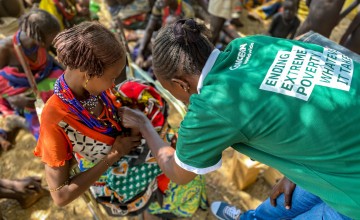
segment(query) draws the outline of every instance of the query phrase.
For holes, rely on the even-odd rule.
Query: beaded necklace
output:
[[[84,100],[80,100],[80,103],[87,109],[91,111],[94,109],[95,109],[96,105],[97,105],[99,100],[98,96],[90,95],[90,97],[88,99]]]
[[[102,101],[107,119],[110,123],[103,122],[101,118],[95,116],[93,112],[88,110],[82,105],[80,101],[75,98],[72,92],[68,86],[64,78],[64,74],[59,77],[54,86],[54,93],[68,106],[69,110],[73,113],[78,117],[80,121],[88,127],[100,133],[111,134],[117,131],[123,130],[119,124],[119,118],[117,114],[116,108],[106,93],[107,92],[103,92],[97,97]]]

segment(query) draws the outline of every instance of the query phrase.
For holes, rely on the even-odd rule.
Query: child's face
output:
[[[89,7],[89,0],[77,0],[76,3],[76,9],[79,15],[80,14],[82,16],[88,16],[90,14]]]
[[[297,7],[294,2],[290,1],[285,1],[283,6],[284,6],[283,16],[285,20],[291,20],[296,16],[297,8]]]
[[[89,79],[86,89],[89,92],[93,95],[98,95],[102,92],[110,88],[114,85],[116,78],[118,78],[122,72],[122,71],[125,66],[126,60],[125,56],[123,56],[120,60],[115,63],[107,68],[105,68],[104,73],[102,76],[98,77],[93,77]]]

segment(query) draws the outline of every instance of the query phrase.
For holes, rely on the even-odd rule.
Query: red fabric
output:
[[[37,57],[35,61],[34,61],[30,59],[26,56],[24,56],[29,65],[31,70],[38,70],[42,69],[46,66],[47,62],[47,52],[45,48],[43,47],[39,47],[37,51]],[[20,44],[20,42],[18,42],[16,37],[19,31],[15,33],[13,37],[13,45]],[[18,57],[16,58],[19,60],[20,60]],[[17,54],[16,55],[17,57]]]
[[[168,183],[169,185],[170,179],[164,174],[162,174],[157,177],[158,187],[162,193],[166,193],[165,192],[168,188]]]
[[[119,97],[124,106],[128,106],[132,108],[137,108],[145,113],[155,128],[160,128],[164,125],[165,120],[164,116],[161,110],[164,106],[162,98],[158,92],[151,86],[140,83],[136,81],[127,81],[119,86],[118,91],[121,95]]]
[[[146,14],[138,14],[140,15],[135,15],[125,19],[122,21],[124,25],[129,26],[133,24],[138,22],[142,22],[145,21],[146,17]]]

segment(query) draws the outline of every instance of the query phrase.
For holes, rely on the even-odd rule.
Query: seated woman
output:
[[[20,28],[13,36],[6,38],[0,42],[0,112],[4,115],[20,114],[25,116],[29,127],[34,135],[37,136],[39,124],[34,107],[34,103],[35,99],[31,96],[30,85],[19,60],[19,56],[22,56],[27,62],[37,82],[41,97],[45,101],[53,94],[53,85],[55,81],[61,74],[61,69],[47,51],[50,46],[53,39],[60,30],[60,26],[55,18],[45,11],[41,10],[35,9],[22,17],[20,21]],[[22,54],[17,54],[14,49],[14,45],[20,45],[23,52]]]
[[[296,31],[299,26],[301,22],[297,15],[298,7],[298,2],[295,0],[285,0],[283,3],[283,11],[277,13],[273,16],[268,32],[269,35],[273,37],[286,38],[293,39],[295,35]]]

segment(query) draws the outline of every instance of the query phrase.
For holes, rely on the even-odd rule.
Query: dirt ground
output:
[[[267,197],[270,187],[260,175],[256,182],[243,191],[239,191],[232,180],[231,175],[228,171],[231,166],[229,159],[232,157],[233,151],[229,149],[224,152],[223,164],[222,168],[212,173],[206,175],[207,191],[209,202],[217,200],[221,200],[226,201],[237,206],[243,210],[254,208]],[[5,199],[0,199],[0,208],[3,219],[8,220],[41,220],[48,219],[50,220],[65,219],[77,220],[92,219],[92,216],[83,199],[80,198],[63,208],[56,207],[49,196],[41,199],[31,207],[23,210],[15,200]],[[44,168],[39,158],[34,157],[32,152],[36,142],[32,135],[25,130],[21,130],[16,136],[14,143],[14,147],[11,151],[1,153],[0,168],[1,178],[7,178],[11,179],[29,176],[38,176],[42,177],[43,185],[46,186],[46,182],[44,178]],[[211,220],[216,220],[209,211],[198,210],[194,216],[190,219],[195,220],[204,219]]]
[[[244,210],[253,209],[265,199],[266,199],[272,187],[265,181],[261,170],[256,182],[244,190],[238,190],[232,179],[232,175],[229,171],[232,165],[229,159],[234,152],[230,149],[223,153],[223,165],[221,169],[206,175],[207,189],[208,199],[210,203],[216,200],[220,200],[228,202]],[[3,219],[10,220],[43,220],[47,219],[51,220],[64,219],[79,220],[92,219],[92,215],[81,197],[65,207],[61,208],[54,205],[50,197],[45,197],[28,209],[22,209],[15,200],[0,199],[0,208]],[[32,153],[36,142],[30,133],[21,129],[14,139],[14,148],[7,152],[2,152],[0,156],[0,178],[20,178],[28,176],[41,176],[43,180],[43,185],[46,186],[46,182],[44,178],[44,168],[39,158],[34,157]],[[269,22],[262,23],[254,20],[248,20],[246,11],[242,11],[241,17],[244,27],[237,29],[245,35],[260,34],[265,32]],[[350,22],[346,17],[334,30],[331,39],[335,41],[339,40],[343,32]],[[215,220],[216,218],[208,211],[198,210],[191,220]]]

